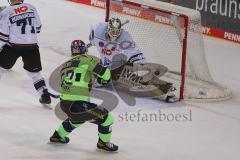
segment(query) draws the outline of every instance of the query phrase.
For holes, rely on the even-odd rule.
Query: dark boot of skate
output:
[[[100,149],[111,152],[114,152],[118,150],[118,146],[110,142],[103,142],[103,141],[99,139],[97,144],[97,148]]]
[[[60,143],[65,144],[69,142],[71,140],[67,137],[61,138],[56,130],[54,133],[50,138],[50,142],[55,143]]]
[[[51,102],[50,94],[49,93],[47,89],[45,89],[44,88],[43,93],[40,99],[39,100],[40,103],[43,104],[50,104]]]

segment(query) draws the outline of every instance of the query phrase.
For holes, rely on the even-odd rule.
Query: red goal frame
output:
[[[110,15],[110,11],[111,1],[117,1],[119,2],[137,7],[143,8],[147,8],[154,11],[166,13],[166,14],[178,16],[183,18],[184,20],[184,28],[185,32],[183,40],[182,51],[181,71],[181,78],[180,89],[180,93],[179,100],[183,100],[184,98],[184,92],[185,80],[186,64],[186,60],[187,44],[188,28],[189,24],[189,20],[188,16],[183,14],[170,11],[157,8],[150,6],[144,5],[139,3],[133,2],[126,0],[106,0],[106,9],[105,22],[108,22]]]

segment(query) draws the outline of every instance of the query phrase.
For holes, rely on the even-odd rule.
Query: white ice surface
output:
[[[48,144],[48,139],[61,122],[55,115],[53,110],[50,110],[41,106],[38,101],[38,96],[33,89],[31,81],[22,68],[22,63],[20,59],[11,71],[7,72],[0,81],[0,160],[39,160],[43,159],[56,160],[141,160],[147,159],[152,160],[237,160],[240,158],[240,109],[239,105],[240,101],[240,77],[239,73],[240,63],[240,45],[239,45],[209,37],[205,37],[205,44],[208,62],[211,72],[215,80],[230,87],[233,91],[234,97],[230,100],[222,102],[208,103],[202,103],[184,102],[169,105],[158,101],[143,99],[138,99],[136,107],[128,107],[122,100],[114,112],[115,118],[115,123],[113,127],[113,142],[119,145],[120,149],[117,154],[108,154],[96,151],[97,131],[97,127],[91,124],[86,124],[76,130],[70,135],[72,142],[66,145],[55,146]],[[47,79],[52,71],[60,64],[66,60],[69,49],[70,42],[74,39],[80,39],[87,40],[90,26],[104,18],[104,11],[100,9],[61,0],[24,0],[33,4],[38,8],[43,24],[42,32],[39,37],[39,42],[42,60],[43,70],[43,74]],[[158,113],[160,109],[162,113],[169,114],[188,114],[192,111],[192,121],[182,122],[172,121],[174,122],[163,121],[145,122],[142,120],[138,121],[122,120],[123,113],[128,111],[128,114],[137,114],[140,109],[142,114]],[[92,48],[89,52],[96,52]],[[7,4],[4,2],[0,2],[0,4]]]

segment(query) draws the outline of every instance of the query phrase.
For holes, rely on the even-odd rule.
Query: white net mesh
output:
[[[173,83],[177,86],[180,86],[181,80],[182,45],[183,46],[182,42],[184,33],[184,18],[180,17],[177,13],[187,15],[189,19],[189,24],[187,44],[186,69],[184,98],[187,99],[209,101],[231,98],[231,91],[227,88],[215,82],[211,76],[208,67],[205,55],[202,33],[201,32],[201,22],[200,13],[194,10],[170,4],[162,2],[137,0],[129,0],[144,5],[142,6],[138,6],[131,4],[121,3],[117,1],[111,1],[110,10],[110,17],[117,17],[124,21],[128,20],[131,22],[124,26],[124,29],[128,31],[144,54],[149,62],[159,63],[168,66],[169,72],[162,78]],[[163,10],[163,11],[158,11],[146,8],[146,6],[151,6],[158,9]],[[164,11],[169,11],[174,12],[174,14],[166,13]]]

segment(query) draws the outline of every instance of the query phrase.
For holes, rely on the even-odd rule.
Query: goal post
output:
[[[179,92],[178,96],[180,100],[184,99],[188,100],[203,101],[215,101],[227,99],[231,97],[231,90],[224,86],[215,82],[212,77],[209,70],[206,59],[201,28],[201,17],[200,12],[194,10],[164,2],[149,0],[106,0],[106,14],[105,21],[108,21],[112,17],[117,17],[124,21],[128,20],[131,22],[124,26],[124,29],[130,33],[138,46],[145,55],[148,62],[163,64],[170,70],[161,78],[172,83],[177,87]]]

